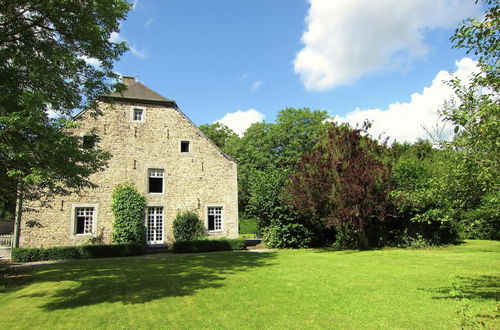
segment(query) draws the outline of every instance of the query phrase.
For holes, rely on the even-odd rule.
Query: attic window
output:
[[[188,141],[181,141],[181,152],[184,153],[188,153],[190,150],[190,142]]]
[[[164,170],[162,169],[149,169],[148,171],[149,183],[149,193],[163,193],[164,174]]]
[[[143,116],[144,110],[142,109],[137,109],[137,108],[133,110],[133,121],[143,121]]]

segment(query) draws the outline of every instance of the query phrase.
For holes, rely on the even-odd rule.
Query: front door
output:
[[[164,244],[163,233],[163,207],[148,207],[147,214],[147,244]]]

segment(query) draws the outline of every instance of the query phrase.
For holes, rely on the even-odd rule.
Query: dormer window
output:
[[[186,153],[190,152],[190,142],[188,141],[181,141],[180,149],[181,153]]]
[[[143,121],[144,115],[144,111],[143,109],[135,108],[133,111],[133,121],[139,121],[139,122]]]

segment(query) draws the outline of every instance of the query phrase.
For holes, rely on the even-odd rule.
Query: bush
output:
[[[85,245],[80,247],[81,258],[95,258],[112,257],[131,256],[144,254],[145,248],[144,244],[117,244],[107,245],[104,244],[100,245]]]
[[[426,248],[430,247],[432,244],[421,235],[419,234],[418,233],[412,236],[408,234],[407,230],[402,231],[404,232],[398,233],[397,233],[395,237],[394,246],[401,248],[417,249]]]
[[[239,222],[239,234],[257,234],[258,232],[258,226],[257,219],[251,218],[247,218],[249,219],[240,219]]]
[[[63,246],[58,247],[42,248],[14,248],[12,251],[12,260],[16,262],[26,262],[52,260],[77,259],[93,258],[112,257],[130,256],[144,254],[144,245],[140,244],[114,244],[108,245],[102,244],[100,245]]]
[[[308,247],[311,241],[310,235],[307,229],[303,225],[299,224],[288,224],[283,226],[277,225],[272,225],[267,228],[263,236],[263,240],[267,247],[274,248],[304,248]]]
[[[465,212],[461,216],[466,238],[475,239],[500,240],[500,193],[488,195],[483,203],[479,208]]]
[[[184,211],[186,212],[179,213],[174,220],[173,225],[173,234],[176,241],[187,241],[199,239],[205,236],[205,230],[202,223],[199,218],[197,214],[191,211]]]
[[[146,205],[145,197],[141,195],[133,185],[128,183],[127,183],[117,185],[113,193],[113,200],[112,209],[115,217],[113,237],[113,242],[118,243],[131,243],[142,244],[145,240],[144,212]]]
[[[216,239],[214,240],[192,240],[178,241],[174,242],[173,247],[173,253],[192,253],[207,252],[222,251],[245,250],[245,243],[243,239]]]

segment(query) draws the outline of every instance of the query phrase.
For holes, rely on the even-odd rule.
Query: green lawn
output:
[[[303,329],[314,328],[402,328],[443,329],[458,328],[459,322],[458,309],[463,305],[451,291],[453,281],[461,287],[462,294],[468,298],[469,313],[476,316],[492,328],[500,326],[500,320],[495,312],[500,294],[500,242],[484,241],[470,241],[460,246],[422,250],[389,249],[368,251],[291,250],[261,253],[239,252],[226,252],[192,255],[157,256],[75,261],[60,264],[39,266],[10,273],[4,281],[7,285],[0,294],[0,329],[33,328],[69,329],[82,328],[281,328]]]

